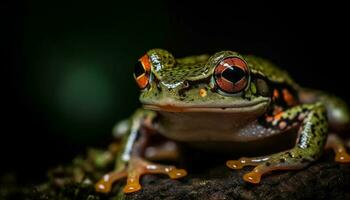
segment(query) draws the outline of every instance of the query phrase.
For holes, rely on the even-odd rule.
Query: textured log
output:
[[[350,199],[350,165],[340,165],[335,163],[329,158],[325,158],[309,167],[299,171],[279,172],[275,172],[265,177],[259,185],[254,185],[246,183],[242,180],[242,175],[249,170],[247,169],[235,171],[229,170],[224,166],[219,166],[199,174],[193,175],[183,180],[172,180],[161,178],[157,176],[148,176],[144,177],[143,182],[144,187],[141,192],[126,196],[126,199],[131,200],[162,199],[246,199],[254,200],[255,199]]]
[[[33,188],[32,186],[18,188],[15,184],[5,185],[0,191],[0,198],[9,199],[84,199],[95,200],[112,199],[143,200],[154,199],[167,199],[171,200],[182,199],[245,199],[253,200],[260,199],[350,199],[350,164],[338,164],[334,162],[332,153],[329,152],[317,162],[302,170],[274,172],[263,178],[261,184],[257,185],[253,185],[242,181],[242,175],[252,169],[250,167],[235,171],[228,168],[220,161],[204,168],[203,162],[193,161],[198,165],[189,169],[189,176],[180,180],[171,180],[164,176],[156,175],[145,175],[142,179],[143,190],[133,194],[125,195],[119,192],[124,183],[122,182],[118,183],[113,187],[113,191],[108,195],[100,194],[95,192],[92,183],[99,177],[114,166],[99,170],[93,167],[89,161],[80,158],[65,167],[60,167],[50,172],[50,177],[49,181]],[[77,179],[81,179],[83,183],[76,183]]]

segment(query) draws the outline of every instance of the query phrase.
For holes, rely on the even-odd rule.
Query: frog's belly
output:
[[[214,142],[245,142],[258,140],[278,134],[280,132],[268,129],[258,124],[257,119],[257,113],[232,113],[188,112],[159,112],[160,116],[158,126],[157,128],[162,135],[173,140],[184,142],[205,142],[209,143]]]

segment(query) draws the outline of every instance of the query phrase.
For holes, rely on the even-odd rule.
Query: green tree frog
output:
[[[165,174],[174,180],[183,177],[188,173],[183,169],[179,169],[174,166],[157,164],[148,158],[169,159],[179,156],[177,142],[186,143],[202,149],[224,149],[228,151],[252,142],[259,143],[277,135],[282,135],[291,130],[296,130],[297,135],[294,147],[270,155],[253,157],[243,157],[237,160],[230,160],[226,162],[227,167],[234,169],[240,169],[245,166],[256,166],[253,170],[243,176],[244,181],[254,184],[258,184],[264,174],[276,170],[284,170],[301,169],[320,158],[324,149],[332,149],[335,153],[335,162],[348,163],[350,159],[343,142],[334,132],[340,132],[347,129],[350,123],[350,114],[346,104],[339,98],[321,91],[302,88],[293,81],[288,74],[267,60],[251,55],[244,55],[231,51],[223,51],[210,55],[200,55],[176,59],[172,54],[165,50],[159,49],[152,49],[139,59],[134,72],[134,78],[141,91],[140,98],[143,107],[135,112],[127,121],[122,123],[125,129],[123,133],[123,147],[117,158],[115,170],[103,176],[95,185],[97,191],[106,193],[110,191],[113,183],[123,178],[127,180],[123,191],[127,194],[141,190],[140,177],[145,174]]]

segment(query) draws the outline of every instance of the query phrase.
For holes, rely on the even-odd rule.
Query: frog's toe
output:
[[[123,192],[126,193],[132,193],[141,190],[141,186],[139,182],[140,180],[141,172],[133,171],[128,175],[127,182],[127,183],[123,189]]]
[[[260,182],[262,174],[254,171],[247,173],[243,176],[243,179],[247,182],[249,182],[255,184],[261,183]]]
[[[244,165],[241,161],[237,160],[229,160],[226,162],[226,166],[232,169],[241,169],[245,166]]]
[[[110,192],[112,187],[112,184],[116,181],[121,179],[127,176],[127,174],[125,170],[117,172],[112,172],[105,175],[95,184],[95,189],[97,192],[106,193]]]
[[[232,169],[241,169],[246,166],[256,166],[267,161],[270,158],[267,156],[263,156],[259,157],[252,157],[250,158],[246,157],[242,157],[238,160],[229,160],[226,162],[226,166]]]
[[[335,157],[335,161],[341,163],[349,163],[350,161],[350,155],[345,151],[340,151],[342,152],[337,152]]]
[[[168,174],[171,179],[178,179],[183,177],[187,175],[187,171],[183,169],[175,169],[177,168],[174,169],[170,171],[169,172]]]
[[[141,185],[139,183],[135,183],[133,184],[128,184],[124,187],[123,192],[126,193],[131,193],[136,192],[140,190],[141,190]]]
[[[342,140],[335,134],[329,134],[325,147],[327,149],[333,149],[333,150],[335,154],[335,161],[341,163],[349,163],[350,161],[350,156],[347,152],[344,144]]]

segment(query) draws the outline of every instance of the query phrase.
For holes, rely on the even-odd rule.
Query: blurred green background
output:
[[[238,1],[201,3],[154,1],[50,1],[37,0],[20,2],[16,1],[1,3],[2,17],[5,21],[2,25],[2,44],[9,45],[8,49],[2,51],[4,71],[5,93],[3,112],[6,117],[0,147],[2,157],[6,162],[2,164],[3,172],[14,171],[24,177],[35,179],[46,175],[42,172],[48,168],[70,160],[78,153],[83,153],[88,146],[105,147],[111,140],[111,130],[115,122],[130,115],[138,106],[138,90],[132,76],[133,67],[139,57],[152,48],[166,48],[177,57],[189,55],[214,52],[228,49],[261,56],[270,59],[290,72],[295,79],[304,86],[322,89],[336,94],[350,101],[349,94],[343,90],[348,86],[348,74],[343,72],[347,65],[344,61],[347,53],[338,49],[348,47],[347,12],[341,12],[342,6],[337,7],[328,4],[306,5],[301,6],[296,2],[285,4],[246,1],[242,3]],[[338,11],[330,16],[328,11]]]
[[[127,116],[136,108],[138,91],[132,79],[133,67],[137,59],[149,48],[156,46],[162,46],[165,42],[168,26],[164,5],[159,2],[149,7],[147,2],[137,2],[138,6],[134,7],[132,2],[123,2],[103,4],[77,2],[65,3],[40,1],[28,4],[27,10],[28,14],[24,20],[24,55],[28,64],[24,72],[25,88],[22,88],[39,109],[49,113],[48,122],[49,126],[54,127],[54,131],[61,136],[78,143],[90,143],[105,137],[110,133],[111,126],[119,119]],[[152,26],[163,31],[151,31]],[[133,7],[131,12],[122,8]],[[156,13],[164,17],[159,17],[155,14],[149,13]],[[143,11],[147,8],[147,12]]]

